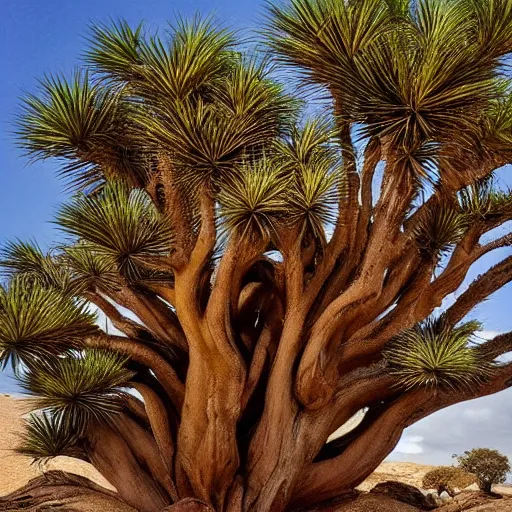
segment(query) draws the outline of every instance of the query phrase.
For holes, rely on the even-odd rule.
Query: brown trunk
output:
[[[163,454],[159,449],[158,445],[150,432],[139,425],[136,421],[125,415],[116,421],[115,428],[121,435],[140,465],[144,468],[154,481],[158,483],[167,493],[166,499],[170,502],[170,498],[177,501],[177,495],[174,483],[171,477],[171,472],[169,468],[169,461],[165,462],[163,459]]]
[[[170,503],[168,498],[163,491],[140,465],[127,444],[110,426],[98,426],[88,436],[91,445],[90,456],[90,461],[98,470],[117,490],[121,499],[140,512],[158,512]]]
[[[203,502],[195,499],[190,498],[186,498],[182,500],[169,507],[165,508],[162,512],[215,512],[210,506]]]

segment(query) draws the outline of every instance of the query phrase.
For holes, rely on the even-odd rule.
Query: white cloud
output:
[[[484,447],[496,449],[512,459],[512,437],[510,433],[510,425],[512,421],[512,388],[499,393],[455,405],[434,413],[408,428],[404,433],[401,440],[394,451],[390,455],[388,459],[436,465],[449,465],[453,464],[452,454],[459,454],[476,447]]]
[[[423,448],[421,444],[425,437],[418,435],[409,435],[405,434],[402,438],[395,449],[395,452],[406,454],[420,454],[424,452]]]
[[[488,408],[470,408],[463,411],[463,416],[467,419],[474,422],[486,422],[491,419],[493,415],[493,411]]]
[[[484,330],[476,332],[476,335],[481,338],[485,340],[488,340],[493,338],[503,333],[499,332],[501,331]]]

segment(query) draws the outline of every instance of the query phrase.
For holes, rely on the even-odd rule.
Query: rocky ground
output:
[[[27,411],[27,405],[20,400],[6,395],[0,395],[0,497],[13,492],[44,471],[56,469],[84,476],[100,485],[112,489],[106,480],[89,464],[65,457],[59,457],[51,461],[44,467],[31,464],[30,459],[16,454],[12,449],[18,442],[23,416]],[[402,502],[384,494],[370,491],[379,483],[389,481],[397,481],[420,488],[424,474],[432,468],[431,466],[399,462],[384,462],[358,489],[363,492],[357,497],[323,509],[323,512],[418,512],[421,508]],[[512,487],[497,486],[494,491],[504,495],[503,499],[497,500],[484,496],[477,492],[466,492],[458,496],[454,502],[437,509],[441,512],[461,512],[467,510],[473,512],[512,512]],[[105,508],[102,503],[91,502],[85,503],[73,503],[73,509],[88,512],[100,511],[105,512]]]

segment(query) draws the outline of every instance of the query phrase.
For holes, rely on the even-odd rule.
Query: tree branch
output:
[[[91,348],[105,348],[120,352],[127,355],[135,361],[151,369],[171,399],[177,410],[181,412],[184,396],[184,386],[178,377],[171,365],[161,356],[146,346],[132,339],[110,335],[99,335],[90,337],[84,339],[84,345]]]
[[[485,359],[491,361],[502,355],[512,351],[512,331],[507,333],[501,334],[488,341],[485,342],[479,345],[476,349]]]
[[[369,424],[353,442],[349,444],[341,454],[336,457],[312,464],[304,471],[295,486],[291,503],[297,506],[309,506],[332,498],[356,486],[368,476],[374,469],[394,448],[398,442],[407,423],[407,419],[414,410],[423,406],[428,399],[424,392],[412,392],[402,396],[389,406]],[[350,471],[340,471],[340,468],[350,468]]]
[[[137,339],[150,339],[153,337],[150,332],[145,329],[144,326],[122,315],[115,305],[110,302],[98,293],[89,292],[85,296],[88,300],[98,307],[107,317],[112,323],[115,328],[130,338]]]
[[[512,280],[512,255],[505,259],[474,280],[465,292],[461,294],[454,304],[446,311],[446,317],[449,323],[454,325],[463,319],[473,308],[484,300],[490,295]]]

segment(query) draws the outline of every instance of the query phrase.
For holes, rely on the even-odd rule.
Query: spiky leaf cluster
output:
[[[46,287],[37,282],[29,281],[22,276],[14,276],[7,285],[0,288],[0,361],[3,366],[11,362],[16,371],[21,363],[31,364],[40,359],[78,345],[82,342],[83,337],[96,333],[98,328],[95,324],[95,315],[90,312],[86,303],[64,295],[58,289]]]
[[[52,253],[44,253],[37,243],[31,242],[24,242],[18,240],[14,242],[8,242],[4,247],[1,252],[0,266],[4,274],[9,278],[16,276],[24,278],[27,282],[36,282],[41,286],[48,288],[54,288],[65,294],[71,293],[71,275]]]
[[[46,463],[49,459],[59,456],[65,456],[77,458],[83,458],[85,453],[80,437],[71,427],[68,423],[63,420],[63,416],[58,414],[52,414],[48,412],[39,412],[41,413],[31,414],[24,422],[24,430],[20,436],[20,442],[16,448],[16,452],[32,458],[35,463],[42,464]]]
[[[491,366],[481,358],[476,350],[471,345],[472,338],[475,331],[479,326],[474,323],[464,324],[458,327],[451,327],[447,325],[443,317],[436,319],[428,319],[413,328],[404,331],[392,341],[385,355],[399,386],[408,389],[420,387],[461,389],[475,385],[490,374]]]
[[[451,250],[464,236],[470,224],[470,218],[456,206],[448,204],[436,204],[432,208],[424,209],[413,230],[413,236],[420,251],[429,258],[436,261]]]
[[[301,129],[295,127],[290,136],[270,147],[270,154],[254,159],[247,159],[220,183],[219,199],[221,219],[228,229],[271,236],[280,228],[300,225],[303,231],[308,231],[319,238],[326,224],[334,220],[335,208],[340,192],[339,181],[339,150],[333,140],[333,130],[322,120],[312,120],[306,122]]]
[[[470,219],[477,221],[495,219],[509,215],[512,211],[512,194],[510,190],[500,190],[496,185],[492,175],[466,187],[459,192],[458,197],[460,208]]]
[[[119,91],[106,88],[98,83],[91,83],[87,72],[77,71],[69,81],[60,76],[50,76],[42,80],[39,96],[29,95],[24,98],[24,110],[18,121],[18,137],[20,146],[33,158],[57,158],[64,161],[62,172],[70,181],[71,186],[82,188],[101,182],[110,167],[115,169],[115,173],[126,178],[133,172],[142,172],[134,162],[130,160],[129,111],[131,110],[123,100]]]
[[[61,265],[66,267],[72,276],[72,288],[75,293],[80,294],[89,291],[116,292],[121,286],[119,277],[119,273],[114,261],[95,250],[94,246],[81,242],[68,247],[64,247],[61,261]]]
[[[327,88],[334,96],[344,120],[361,124],[363,134],[389,137],[397,148],[406,148],[407,152],[429,142],[457,141],[465,146],[476,139],[488,117],[493,117],[491,103],[500,93],[499,82],[495,80],[495,68],[500,57],[509,51],[512,43],[507,27],[512,18],[506,0],[493,0],[486,2],[461,0],[451,1],[425,0],[411,5],[405,2],[378,0],[337,2],[332,0],[295,0],[284,6],[271,5],[267,33],[270,44],[283,63],[299,69],[307,83]],[[500,30],[491,29],[490,20],[494,20]],[[505,17],[498,21],[498,12]]]
[[[255,162],[243,164],[237,167],[236,172],[223,185],[218,197],[220,206],[220,216],[226,228],[244,234],[256,234],[260,236],[270,236],[274,234],[278,223],[283,221],[287,213],[285,197],[290,184],[289,178],[284,174],[282,169],[276,162],[266,158],[261,158]]]
[[[33,397],[32,401],[34,409],[45,409],[55,415],[60,415],[63,422],[67,423],[78,434],[97,422],[110,421],[111,418],[123,410],[124,387],[134,374],[126,368],[127,358],[118,354],[102,350],[89,350],[74,352],[62,356],[42,359],[30,365],[20,378],[21,386]]]
[[[260,150],[276,137],[288,123],[295,110],[295,102],[285,95],[281,86],[271,80],[267,63],[241,57],[234,49],[234,35],[230,32],[216,27],[210,21],[196,18],[191,23],[180,21],[169,29],[169,38],[146,34],[141,26],[134,31],[124,22],[108,27],[93,28],[93,44],[86,58],[91,67],[110,82],[127,85],[131,100],[142,100],[144,107],[137,117],[141,135],[146,144],[180,149],[170,155],[176,167],[187,173],[187,179],[203,180],[216,175],[223,169],[229,168],[241,157],[243,152]]]
[[[161,216],[146,192],[139,189],[132,189],[121,183],[111,183],[95,196],[79,195],[69,204],[63,207],[57,217],[57,223],[67,233],[87,243],[88,250],[94,255],[96,262],[80,259],[80,247],[67,252],[73,264],[82,267],[82,272],[105,272],[114,267],[123,275],[130,279],[138,279],[143,271],[140,264],[140,259],[146,256],[157,256],[168,255],[172,248],[173,235],[167,220]],[[106,259],[101,263],[96,259],[100,256]],[[93,262],[97,269],[90,268]]]
[[[305,228],[310,230],[317,237],[322,233],[325,225],[334,221],[335,207],[339,198],[339,194],[344,192],[339,188],[343,177],[339,177],[340,159],[339,149],[334,140],[335,130],[324,121],[317,119],[307,121],[301,129],[295,128],[290,136],[277,146],[277,156],[283,167],[283,171],[292,179],[288,194],[289,210],[292,221],[303,223]]]

